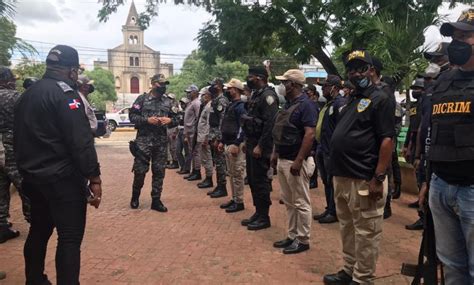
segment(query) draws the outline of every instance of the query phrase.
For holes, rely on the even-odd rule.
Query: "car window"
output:
[[[127,109],[123,109],[121,112],[120,110],[120,114],[129,114],[129,108],[125,108]]]

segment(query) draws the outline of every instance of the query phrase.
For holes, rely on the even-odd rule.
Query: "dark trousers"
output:
[[[176,153],[179,165],[182,170],[186,170],[188,171],[190,170],[191,160],[192,157],[190,156],[188,143],[184,142],[184,130],[180,129],[178,134],[177,139]]]
[[[74,175],[65,177],[54,183],[48,184],[33,184],[25,182],[23,184],[24,189],[31,202],[31,227],[24,248],[26,283],[28,285],[41,284],[48,278],[44,274],[45,258],[47,249],[47,245],[54,228],[56,228],[58,236],[58,242],[55,261],[56,267],[58,285],[67,284],[79,284],[80,262],[80,249],[84,233],[86,220],[86,181],[82,178]]]
[[[396,150],[392,152],[392,159],[391,164],[393,179],[393,183],[396,185],[401,185],[401,174],[400,165],[398,159],[398,154]]]
[[[257,213],[263,216],[268,216],[269,210],[271,203],[270,195],[271,185],[271,181],[268,176],[268,172],[270,168],[270,153],[264,151],[261,158],[256,159],[252,156],[253,148],[256,146],[254,145],[247,144],[246,149],[246,168],[248,180],[252,195],[253,203],[256,208]]]
[[[321,176],[324,186],[326,201],[327,204],[326,209],[327,213],[336,216],[336,208],[334,198],[333,175],[331,175],[329,167],[330,163],[330,159],[329,155],[325,154],[320,150],[317,154],[317,163]]]

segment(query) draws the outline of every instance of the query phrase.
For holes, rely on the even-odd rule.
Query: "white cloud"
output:
[[[47,1],[43,1],[39,2],[31,1],[25,2],[19,1],[16,8],[15,22],[18,24],[16,25],[21,24],[33,26],[39,22],[53,22],[57,23],[63,21],[55,6]]]

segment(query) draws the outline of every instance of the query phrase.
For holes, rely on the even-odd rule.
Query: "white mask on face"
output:
[[[276,86],[275,91],[279,96],[285,97],[286,95],[286,88],[281,82],[280,84]]]
[[[434,63],[429,63],[428,67],[425,70],[425,74],[429,77],[435,78],[440,72],[441,68],[438,64]]]

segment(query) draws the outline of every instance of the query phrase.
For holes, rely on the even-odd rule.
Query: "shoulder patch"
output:
[[[56,84],[66,93],[67,92],[74,91],[69,85],[62,81],[58,81]]]
[[[330,112],[327,114],[332,115],[334,112],[334,107],[331,105],[329,108],[328,112]]]
[[[178,107],[177,106],[173,106],[171,109],[172,112],[174,113],[178,113]]]
[[[274,97],[272,96],[267,96],[266,99],[266,101],[268,105],[272,105],[275,101]]]
[[[221,112],[223,109],[223,107],[220,103],[217,107],[217,111]]]
[[[358,102],[357,110],[359,113],[365,111],[367,109],[371,102],[371,100],[369,99],[363,98],[365,99],[361,99],[359,103]]]

